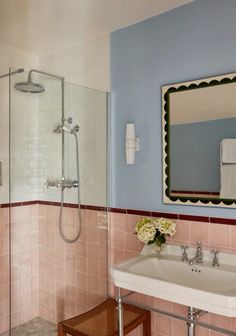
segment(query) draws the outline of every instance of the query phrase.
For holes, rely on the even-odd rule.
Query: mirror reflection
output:
[[[205,80],[186,83],[186,85],[177,84],[164,88],[163,100],[165,117],[167,134],[165,146],[167,167],[166,171],[167,177],[164,182],[165,194],[172,200],[204,200],[208,199],[217,204],[216,200],[236,200],[236,81],[234,77],[222,77],[221,80],[213,80],[209,81]]]

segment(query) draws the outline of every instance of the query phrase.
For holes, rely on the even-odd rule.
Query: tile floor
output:
[[[12,336],[54,336],[57,334],[57,330],[56,325],[39,317],[38,317],[34,319],[17,327],[12,329]],[[8,336],[9,334],[10,333],[6,332],[0,335],[1,336]]]

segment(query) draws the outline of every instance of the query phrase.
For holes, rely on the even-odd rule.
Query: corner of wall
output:
[[[110,40],[109,33],[85,42],[47,54],[40,56],[39,61],[39,67],[43,70],[52,72],[64,76],[69,82],[106,92],[110,92]]]

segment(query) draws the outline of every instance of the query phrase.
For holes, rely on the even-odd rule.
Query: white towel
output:
[[[221,183],[220,194],[220,198],[236,199],[236,164],[224,164],[220,166],[221,174]]]
[[[222,149],[221,156],[221,163],[226,164],[224,163],[235,164],[236,162],[236,139],[223,139],[221,143],[221,151]]]

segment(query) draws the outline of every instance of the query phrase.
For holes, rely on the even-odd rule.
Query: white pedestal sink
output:
[[[220,267],[216,268],[212,267],[212,256],[209,251],[203,251],[204,264],[198,264],[190,265],[181,260],[181,251],[179,246],[167,245],[164,255],[158,255],[152,246],[145,246],[142,252],[137,256],[115,265],[111,269],[112,278],[115,285],[118,287],[164,299],[188,306],[231,317],[236,317],[236,255],[224,254],[219,254]],[[190,259],[196,253],[196,249],[190,249],[189,253]]]

